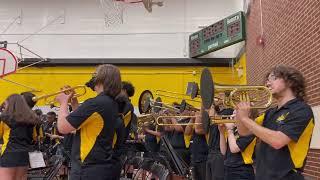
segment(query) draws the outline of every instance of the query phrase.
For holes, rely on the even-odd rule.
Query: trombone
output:
[[[50,97],[54,97],[61,93],[64,93],[69,94],[71,91],[82,90],[82,92],[77,92],[72,96],[75,97],[79,97],[84,95],[85,93],[86,95],[86,86],[84,85],[79,85],[77,86],[71,87],[60,91],[54,92],[56,93],[47,94],[40,96],[33,97],[32,99],[34,102],[44,99],[46,105],[52,105],[56,103],[56,100],[49,100]]]
[[[196,125],[202,125],[205,123],[179,123],[181,120],[189,118],[194,118],[197,116],[158,116],[156,119],[156,124],[159,126],[179,126]],[[232,119],[223,119],[225,117],[225,118],[229,118],[231,116],[219,116],[221,119],[217,119],[217,116],[204,116],[202,122],[206,122],[206,120],[204,119],[210,120],[210,124],[217,124],[232,123],[236,123],[236,120]],[[159,122],[160,120],[166,118],[180,118],[180,120],[177,124],[167,123],[163,123]],[[207,119],[208,118],[210,119]]]
[[[175,107],[170,105],[170,104],[163,103],[160,97],[157,97],[156,100],[154,100],[150,98],[147,99],[144,106],[146,107],[144,108],[147,108],[152,107],[154,111],[154,112],[158,113],[161,109],[166,109],[174,112],[175,113],[180,111],[179,109]]]
[[[189,99],[189,96],[182,93],[175,92],[171,91],[161,90],[156,90],[156,95],[158,96],[171,98],[176,99],[184,99],[190,101],[201,103],[201,101],[199,100],[193,99],[195,98],[199,98],[198,96],[194,97],[190,97]],[[179,97],[180,96],[182,97]]]

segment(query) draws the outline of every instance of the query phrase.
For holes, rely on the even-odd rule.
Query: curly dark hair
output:
[[[278,65],[271,69],[269,73],[267,73],[266,78],[272,73],[273,73],[276,78],[280,78],[284,80],[285,82],[290,88],[293,92],[296,98],[297,98],[303,101],[305,100],[306,93],[305,92],[305,80],[301,72],[294,68],[289,66],[283,65]]]
[[[133,96],[135,92],[135,88],[132,84],[131,82],[126,81],[122,81],[122,89],[125,90],[129,97],[132,97]]]

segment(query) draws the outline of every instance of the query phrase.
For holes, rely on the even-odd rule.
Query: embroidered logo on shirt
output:
[[[284,124],[283,123],[282,121],[286,119],[286,118],[289,113],[288,111],[287,113],[283,114],[278,117],[276,121],[280,124]]]

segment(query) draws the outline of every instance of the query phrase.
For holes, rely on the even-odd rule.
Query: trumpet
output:
[[[86,86],[82,85],[77,85],[79,86],[76,86],[59,91],[55,92],[56,93],[47,94],[40,96],[33,97],[32,100],[36,102],[37,101],[44,99],[46,105],[52,105],[56,103],[56,100],[49,99],[49,98],[54,97],[61,93],[67,93],[65,94],[72,92],[70,91],[82,90],[82,92],[77,92],[72,96],[75,97],[79,97],[84,95],[85,93],[86,95]]]

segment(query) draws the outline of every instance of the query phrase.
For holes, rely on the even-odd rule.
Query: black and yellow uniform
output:
[[[177,155],[181,157],[184,162],[188,165],[190,165],[190,156],[189,147],[186,145],[184,132],[179,132],[174,130],[174,131],[171,132],[171,135],[170,142],[174,150],[176,151]]]
[[[310,107],[302,101],[297,99],[294,99],[289,101],[284,105],[278,109],[277,107],[269,109],[264,116],[259,117],[256,122],[269,129],[282,132],[288,136],[291,140],[288,145],[285,146],[280,149],[275,149],[268,144],[262,141],[257,151],[257,160],[256,179],[259,180],[287,180],[303,179],[302,173],[306,158],[308,152],[314,125],[313,113]]]
[[[206,167],[206,179],[209,180],[213,179],[216,180],[223,180],[224,178],[224,160],[220,150],[220,133],[217,125],[214,124],[210,126],[209,132],[207,136],[209,150]],[[233,113],[233,109],[224,109],[221,111],[217,113],[220,115],[232,115]]]
[[[236,153],[232,153],[229,146],[227,141],[227,148],[224,162],[225,170],[225,180],[254,180],[254,171],[252,166],[253,162],[253,155],[256,142],[256,139],[254,135],[244,136],[239,136],[239,135],[236,129],[234,129],[234,135],[236,139],[236,143],[240,150],[240,152]]]
[[[208,146],[206,140],[205,135],[195,134],[197,133],[193,132],[192,139],[193,142],[190,148],[191,148],[191,164],[193,168],[193,173],[194,179],[199,180],[205,180],[206,176],[206,163],[208,155]]]
[[[57,129],[57,123],[55,122],[44,122],[42,125],[42,130],[46,133],[48,133],[54,135],[60,135]],[[44,141],[43,143],[49,145],[55,145],[53,144],[58,143],[61,141],[58,138],[53,141],[49,138],[51,137],[45,136]]]
[[[72,151],[72,155],[71,159],[72,163],[71,172],[71,180],[88,179],[102,180],[109,179],[118,179],[120,174],[121,166],[119,161],[115,161],[113,157],[115,155],[113,151],[112,145],[118,119],[118,103],[111,97],[102,93],[94,98],[88,99],[67,117],[67,121],[77,130],[76,134],[73,139]]]
[[[134,108],[132,104],[128,98],[126,97],[122,97],[117,99],[119,106],[119,113],[121,114],[125,127],[125,139],[130,139],[130,138],[134,139],[134,137],[131,137],[129,136],[130,134],[133,135],[132,131],[133,121],[131,121],[135,118],[134,109]]]
[[[28,152],[32,151],[33,131],[34,126],[30,124],[18,123],[13,119],[10,119],[6,117],[1,117],[0,132],[0,137],[3,138],[3,144],[1,150],[0,167],[10,167],[29,166],[29,157]]]
[[[160,147],[160,143],[158,143],[157,137],[154,135],[147,133],[145,135],[145,145],[146,149],[150,152],[158,152]],[[149,129],[155,131],[156,129],[157,128],[153,125],[151,125],[150,124]]]
[[[40,151],[41,150],[45,150],[41,148],[43,147],[40,147],[40,144],[42,144],[45,136],[44,135],[43,125],[42,124],[38,124],[34,126],[33,133],[33,142],[36,146],[36,149]]]

